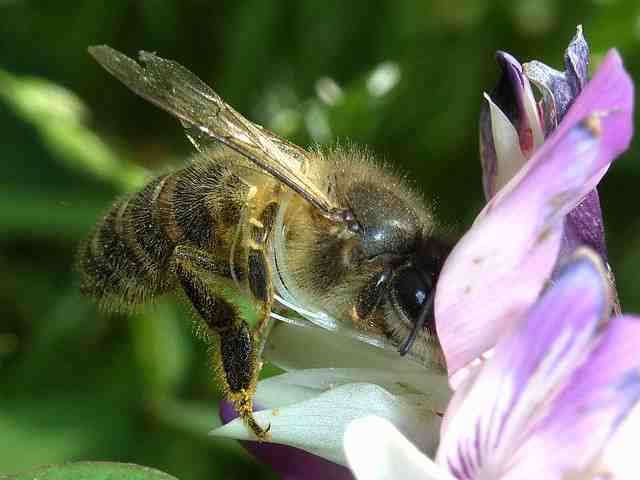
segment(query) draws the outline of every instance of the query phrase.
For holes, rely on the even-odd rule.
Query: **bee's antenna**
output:
[[[424,306],[423,306],[411,332],[409,336],[399,348],[399,352],[401,356],[405,356],[409,351],[414,343],[418,333],[424,326],[429,316],[433,314],[434,299],[435,295],[433,291]]]

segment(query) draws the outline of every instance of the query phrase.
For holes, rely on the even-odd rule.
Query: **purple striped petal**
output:
[[[582,198],[597,185],[611,162],[628,146],[632,131],[633,86],[616,51],[610,51],[598,71],[568,112],[560,126],[511,181],[495,195],[478,217],[473,226],[458,243],[448,258],[441,273],[436,292],[435,309],[436,327],[445,356],[450,376],[495,344],[499,335],[533,303],[550,275],[559,251],[564,216],[580,203]]]
[[[523,65],[524,70],[531,83],[537,86],[542,96],[541,104],[542,108],[545,136],[550,135],[560,122],[561,118],[567,110],[570,104],[574,99],[573,95],[566,81],[564,74],[552,68],[541,62],[534,60]]]
[[[549,135],[558,125],[574,101],[587,84],[589,64],[589,49],[582,32],[583,27],[579,26],[565,53],[565,72],[560,72],[539,61],[527,62],[523,67],[526,76],[538,87],[542,94],[542,108],[544,120],[545,134]]]
[[[353,476],[349,469],[299,449],[292,447],[270,443],[262,443],[250,441],[239,442],[254,456],[259,460],[268,465],[285,480],[353,480]],[[222,401],[220,405],[220,416],[225,424],[238,417],[231,402]],[[255,410],[261,410],[257,405]]]
[[[460,405],[455,415],[451,416],[443,433],[436,461],[451,471],[458,479],[499,478],[510,469],[513,456],[525,435],[530,431],[537,414],[550,397],[584,359],[598,331],[598,327],[608,308],[608,302],[602,270],[595,255],[584,254],[565,267],[554,286],[548,290],[511,332],[504,336],[466,394],[460,390],[454,396],[465,395],[464,402],[451,401]]]
[[[565,75],[571,89],[575,94],[576,97],[584,88],[588,82],[588,78],[590,58],[590,54],[588,45],[583,35],[582,25],[577,26],[576,34],[570,43],[566,51],[564,60],[565,66]]]
[[[522,447],[513,461],[514,466],[508,478],[521,479],[532,478],[559,479],[584,472],[579,478],[611,478],[604,471],[591,471],[598,463],[597,458],[605,446],[640,400],[640,317],[622,316],[611,320],[598,343],[582,366],[573,373],[566,386],[552,402],[548,413],[530,433],[530,439]],[[636,449],[627,448],[628,460],[637,455]],[[617,461],[625,461],[619,456]]]

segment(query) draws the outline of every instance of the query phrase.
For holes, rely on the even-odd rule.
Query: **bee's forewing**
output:
[[[223,101],[221,97],[191,72],[175,62],[161,58],[152,53],[140,51],[140,58],[144,66],[111,47],[104,45],[89,47],[89,52],[104,68],[130,88],[134,92],[180,119],[191,141],[199,148],[203,148],[206,139],[215,140],[236,151],[298,193],[329,217],[339,219],[342,210],[329,198],[328,194],[305,174],[306,163],[309,158],[306,151],[258,125],[252,123]]]

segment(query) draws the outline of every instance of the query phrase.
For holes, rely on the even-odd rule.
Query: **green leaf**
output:
[[[133,464],[106,462],[78,462],[60,465],[56,465],[43,467],[30,471],[7,477],[8,480],[32,480],[36,478],[40,480],[147,480],[175,480],[175,477],[151,468]]]
[[[90,173],[111,183],[124,190],[140,187],[147,177],[146,171],[140,167],[122,162],[106,143],[85,125],[90,112],[80,98],[70,91],[61,86],[37,77],[17,77],[0,69],[0,96],[14,111],[22,119],[35,127],[47,148],[70,168]]]

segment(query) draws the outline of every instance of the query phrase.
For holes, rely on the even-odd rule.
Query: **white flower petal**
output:
[[[378,386],[370,384],[352,383],[335,388],[305,401],[278,409],[272,409],[255,412],[254,416],[261,425],[271,424],[272,442],[296,447],[343,465],[347,463],[342,446],[342,439],[347,425],[353,420],[373,414],[385,418],[394,424],[417,445],[426,452],[434,452],[437,442],[440,420],[427,405],[419,405],[411,398],[402,398],[395,396]],[[237,419],[215,430],[210,434],[244,440],[255,440],[241,420]]]
[[[523,104],[528,124],[532,130],[533,144],[532,151],[528,153],[530,155],[542,145],[544,141],[544,135],[543,130],[538,112],[538,108],[529,81],[526,76],[523,76],[523,80],[525,85],[522,91],[523,95]]]
[[[320,388],[315,388],[302,384],[294,382],[288,382],[284,377],[289,374],[282,374],[262,380],[258,383],[254,399],[257,406],[256,408],[267,409],[281,408],[308,400],[318,396],[321,392]]]
[[[486,93],[485,98],[489,104],[490,109],[492,133],[496,155],[497,166],[496,169],[497,174],[494,184],[494,191],[499,191],[518,171],[526,163],[526,159],[521,150],[518,133],[507,117]]]
[[[394,426],[384,419],[373,416],[368,416],[354,421],[349,424],[345,433],[344,446],[349,465],[358,480],[454,480],[450,475],[421,452],[397,430]]]
[[[257,388],[255,399],[260,406],[267,408],[283,407],[309,399],[326,391],[348,383],[370,383],[380,386],[392,394],[402,396],[416,395],[424,405],[435,411],[443,412],[451,396],[446,374],[425,371],[421,372],[414,371],[355,368],[346,369],[330,368],[326,369],[310,369],[291,372],[276,376],[260,381]]]
[[[640,471],[640,456],[637,452],[637,443],[640,436],[640,405],[637,405],[611,439],[606,447],[601,461],[598,470],[604,473],[605,472],[617,480],[636,480]]]
[[[284,370],[294,370],[320,368],[365,368],[425,372],[425,366],[406,357],[401,357],[398,352],[376,347],[349,337],[339,333],[335,333],[316,327],[303,327],[281,322],[277,322],[271,331],[263,353],[263,358],[273,363]]]

